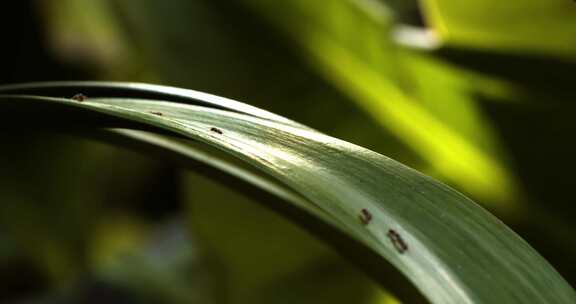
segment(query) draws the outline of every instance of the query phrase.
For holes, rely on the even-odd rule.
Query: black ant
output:
[[[76,101],[81,102],[85,101],[87,98],[88,97],[83,94],[79,93],[71,97],[71,99]]]
[[[217,128],[213,127],[209,130],[215,133],[220,134],[220,135],[223,134],[222,130],[221,130]]]
[[[372,214],[365,209],[362,209],[361,211],[361,215],[360,213],[359,218],[363,225],[365,225],[369,224],[372,219]]]
[[[402,254],[403,253],[408,250],[408,246],[407,245],[401,237],[399,233],[392,229],[389,229],[387,235],[388,237],[398,252]]]

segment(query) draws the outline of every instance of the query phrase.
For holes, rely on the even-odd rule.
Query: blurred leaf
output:
[[[147,299],[146,303],[207,303],[217,303],[214,299],[217,295],[214,275],[208,273],[207,263],[201,259],[198,249],[190,237],[187,228],[182,220],[173,219],[158,226],[149,237],[129,242],[123,242],[120,249],[108,256],[107,261],[99,261],[93,266],[96,278],[132,291],[132,293]],[[120,229],[116,229],[110,233],[106,233],[101,236],[107,238],[115,238],[119,234],[127,234]]]
[[[1,99],[6,118],[1,124],[11,127],[57,126],[65,128],[88,128],[109,127],[145,129],[157,132],[166,132],[201,142],[230,154],[254,166],[305,198],[306,204],[300,207],[326,221],[368,247],[380,256],[380,264],[387,260],[401,272],[433,303],[573,303],[576,299],[574,291],[546,261],[505,225],[465,197],[446,186],[379,154],[328,136],[272,114],[232,101],[195,92],[157,86],[129,84],[108,86],[104,83],[66,83],[4,87]],[[22,95],[48,93],[67,96],[79,91],[94,97],[81,102],[70,99]],[[109,98],[128,95],[155,95],[166,101],[132,98]]]
[[[48,37],[50,46],[60,57],[64,61],[70,64],[74,64],[83,69],[90,68],[89,73],[97,72],[109,79],[117,79],[127,74],[138,74],[143,73],[151,77],[150,73],[141,65],[141,55],[135,54],[133,47],[127,42],[125,34],[118,25],[116,18],[112,13],[108,2],[101,0],[88,1],[68,0],[47,0],[38,3],[46,25],[44,29]],[[106,66],[115,66],[115,69],[107,69]]]
[[[503,212],[517,211],[518,206],[514,206],[519,194],[518,185],[500,158],[501,150],[490,129],[489,124],[478,110],[472,97],[466,80],[460,80],[455,68],[450,69],[432,59],[401,48],[392,41],[393,13],[378,1],[368,0],[350,0],[310,1],[295,0],[285,1],[281,4],[258,0],[245,0],[254,8],[294,37],[321,72],[377,121],[410,147],[431,165],[433,169],[453,184]]]
[[[144,182],[157,171],[158,164],[137,154],[124,151],[103,144],[51,132],[42,128],[32,131],[24,129],[3,133],[0,178],[0,230],[9,236],[3,242],[5,246],[13,246],[17,256],[29,263],[47,276],[46,287],[67,288],[89,268],[91,256],[95,254],[89,244],[94,242],[95,230],[106,226],[106,216],[127,208],[136,203],[144,203],[141,198]],[[96,251],[105,255],[113,246],[100,248]],[[2,261],[9,264],[12,260]]]
[[[23,131],[4,135],[2,152],[5,158],[1,159],[0,192],[2,200],[0,219],[2,229],[9,232],[21,251],[40,265],[48,272],[53,282],[60,286],[68,284],[84,267],[86,262],[86,253],[83,249],[103,201],[106,178],[102,177],[107,173],[102,168],[102,163],[109,163],[114,155],[114,150],[84,141],[74,141],[69,138],[40,131],[32,132]],[[47,162],[47,155],[51,156]]]
[[[566,0],[534,0],[514,1],[480,0],[461,1],[455,0],[422,0],[425,14],[430,24],[444,42],[450,46],[473,48],[506,52],[533,54],[544,54],[574,59],[576,52],[576,7],[574,1]]]
[[[112,19],[122,25],[118,28],[126,34],[128,39],[124,42],[131,44],[133,48],[131,54],[141,57],[151,69],[154,78],[168,83],[180,85],[194,83],[196,87],[217,91],[238,81],[235,76],[245,68],[234,52],[234,46],[221,34],[221,30],[216,26],[219,20],[213,16],[211,11],[203,1],[167,1],[133,0],[118,1],[100,0],[108,5],[110,14],[116,18]],[[183,66],[194,67],[194,72],[180,68]],[[75,2],[79,0],[69,0]]]

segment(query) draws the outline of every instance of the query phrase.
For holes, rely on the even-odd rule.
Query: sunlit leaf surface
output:
[[[422,0],[423,6],[430,24],[447,45],[532,54],[543,54],[554,55],[574,59],[576,50],[576,11],[574,1],[566,0],[525,0],[520,2],[514,1],[482,0],[461,1],[455,0]]]

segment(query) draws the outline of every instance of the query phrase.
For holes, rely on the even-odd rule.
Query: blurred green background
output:
[[[149,82],[189,88],[243,101],[308,125],[329,134],[382,153],[441,180],[472,197],[514,229],[552,263],[574,287],[576,280],[575,200],[571,191],[576,188],[575,132],[576,4],[568,0],[527,0],[522,2],[489,0],[307,0],[138,0],[44,0],[12,2],[0,11],[0,30],[2,37],[0,83],[58,80],[107,80]],[[2,131],[0,173],[0,303],[398,303],[385,289],[396,282],[373,282],[328,246],[267,207],[265,202],[258,203],[204,177],[134,151],[77,136],[24,129]]]

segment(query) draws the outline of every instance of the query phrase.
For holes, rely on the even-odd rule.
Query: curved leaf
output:
[[[120,93],[122,85],[109,86],[103,83],[96,91],[93,83],[83,87],[81,83],[76,83],[74,88],[89,96],[104,96],[108,98],[88,98],[82,102],[74,99],[22,95],[39,93],[43,89],[35,90],[34,85],[4,89],[0,101],[7,114],[4,122],[11,126],[21,124],[33,126],[96,127],[135,128],[164,132],[192,139],[227,153],[247,163],[304,199],[300,207],[318,216],[365,245],[395,266],[433,303],[573,303],[576,299],[574,291],[547,262],[519,237],[498,220],[473,202],[452,189],[382,155],[340,140],[236,102],[205,101],[207,96],[190,91],[182,91],[179,97],[197,101],[200,105],[185,104],[181,102],[131,98],[109,98],[116,95],[100,95],[97,90]],[[155,86],[153,92],[157,93],[157,100],[174,98],[174,89]],[[65,92],[66,85],[43,86],[57,92]]]

